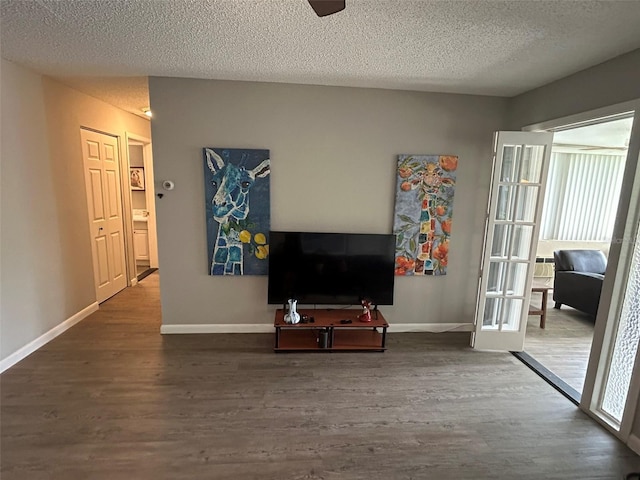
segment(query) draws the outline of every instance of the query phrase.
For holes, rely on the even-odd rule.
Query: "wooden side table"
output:
[[[540,328],[544,329],[546,324],[546,314],[548,295],[548,291],[553,287],[545,286],[532,286],[532,292],[537,292],[542,294],[541,307],[540,309],[533,309],[530,305],[528,313],[530,315],[540,315]]]

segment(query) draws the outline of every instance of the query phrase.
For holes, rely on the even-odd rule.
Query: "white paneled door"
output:
[[[497,132],[494,144],[494,159],[491,189],[488,207],[475,322],[475,331],[472,337],[472,346],[477,349],[509,351],[523,351],[535,256],[544,192],[553,137],[553,133]]]
[[[89,219],[91,235],[94,275],[97,301],[102,302],[122,290],[127,286],[120,175],[117,138],[91,131],[82,129],[81,136]]]

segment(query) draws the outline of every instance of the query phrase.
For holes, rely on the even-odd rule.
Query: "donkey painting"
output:
[[[204,148],[205,166],[205,191],[207,202],[207,228],[210,257],[210,275],[266,274],[267,264],[265,260],[268,254],[268,247],[266,235],[270,227],[270,212],[269,185],[270,163],[269,150],[221,149]],[[245,248],[250,255],[245,257]]]

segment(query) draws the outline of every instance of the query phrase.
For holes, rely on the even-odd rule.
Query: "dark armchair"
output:
[[[554,254],[555,272],[553,296],[555,303],[555,308],[558,309],[564,304],[595,317],[597,313],[605,271],[607,264],[607,259],[603,252],[598,250],[556,250]]]

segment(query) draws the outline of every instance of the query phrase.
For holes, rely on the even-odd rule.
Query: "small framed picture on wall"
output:
[[[130,167],[130,182],[131,190],[145,190],[144,171],[144,167]]]

